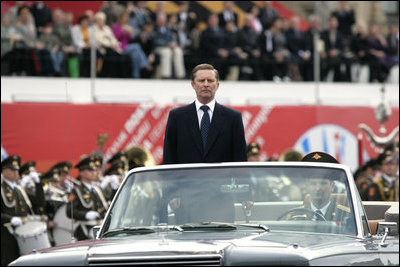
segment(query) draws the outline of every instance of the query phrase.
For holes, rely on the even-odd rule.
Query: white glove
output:
[[[38,174],[36,171],[31,171],[29,175],[34,182],[36,183],[40,183],[39,175]]]
[[[11,220],[11,224],[16,227],[21,226],[23,224],[21,218],[19,217],[12,217]]]
[[[100,185],[100,187],[104,190],[110,182],[110,181],[109,177],[111,176],[105,176],[101,182]]]
[[[28,175],[24,175],[21,180],[20,185],[21,183],[21,186],[25,188],[30,187],[31,180],[32,178]]]
[[[100,217],[100,214],[96,211],[88,211],[85,216],[86,219],[89,220],[94,220],[99,217]]]
[[[117,175],[111,175],[110,178],[110,184],[113,190],[114,188],[114,190],[118,189],[119,183],[119,179]]]

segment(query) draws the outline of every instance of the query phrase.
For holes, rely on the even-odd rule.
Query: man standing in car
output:
[[[247,161],[245,136],[243,123],[241,113],[237,111],[217,103],[215,99],[215,94],[219,86],[219,75],[217,70],[210,64],[201,64],[192,69],[191,84],[196,93],[197,99],[191,104],[171,110],[169,115],[165,132],[164,145],[163,164],[183,163],[220,162],[228,162]]]

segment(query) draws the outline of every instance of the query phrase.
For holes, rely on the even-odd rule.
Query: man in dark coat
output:
[[[164,144],[163,164],[181,163],[220,162],[224,162],[247,161],[246,150],[246,144],[242,117],[240,112],[224,106],[215,101],[215,94],[219,86],[219,79],[218,72],[212,65],[206,64],[200,64],[193,69],[192,74],[192,86],[196,93],[197,97],[196,101],[188,105],[171,110],[168,119],[165,133]],[[207,129],[207,134],[203,131]]]

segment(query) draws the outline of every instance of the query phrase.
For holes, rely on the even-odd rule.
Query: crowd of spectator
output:
[[[190,10],[190,1],[178,1],[179,11],[167,15],[164,1],[157,2],[154,12],[147,8],[146,1],[105,1],[97,13],[87,10],[80,15],[74,25],[74,14],[57,8],[52,10],[41,1],[36,1],[29,7],[22,1],[16,1],[14,6],[2,15],[1,28],[1,51],[2,75],[90,77],[92,47],[96,48],[96,77],[182,79],[189,78],[191,69],[197,64],[205,62],[212,64],[219,70],[221,80],[314,81],[314,52],[320,55],[319,80],[333,82],[386,82],[393,66],[398,66],[398,25],[389,25],[388,33],[385,37],[376,25],[365,26],[356,22],[354,11],[349,6],[347,1],[339,1],[338,9],[331,12],[328,29],[321,29],[319,16],[313,15],[309,18],[309,28],[305,30],[300,29],[300,17],[296,15],[288,19],[280,16],[279,12],[272,8],[271,1],[263,1],[262,6],[253,5],[246,13],[241,27],[238,23],[238,14],[234,12],[234,1],[223,1],[223,11],[217,14],[212,13],[206,18],[201,18]]]

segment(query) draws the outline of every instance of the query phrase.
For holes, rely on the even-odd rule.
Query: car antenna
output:
[[[70,106],[68,94],[68,81],[65,81],[66,102],[66,107],[67,125],[67,129],[68,149],[68,156],[69,160],[71,163],[72,165],[71,146],[71,141],[70,134],[71,136],[70,129],[70,116],[69,112]],[[72,202],[71,204],[71,232],[70,230],[71,236],[71,243],[75,243],[76,241],[75,237],[74,236],[74,221],[73,212],[73,208]],[[68,196],[68,202],[71,202],[73,201]],[[71,191],[68,195],[72,194],[72,188]]]

